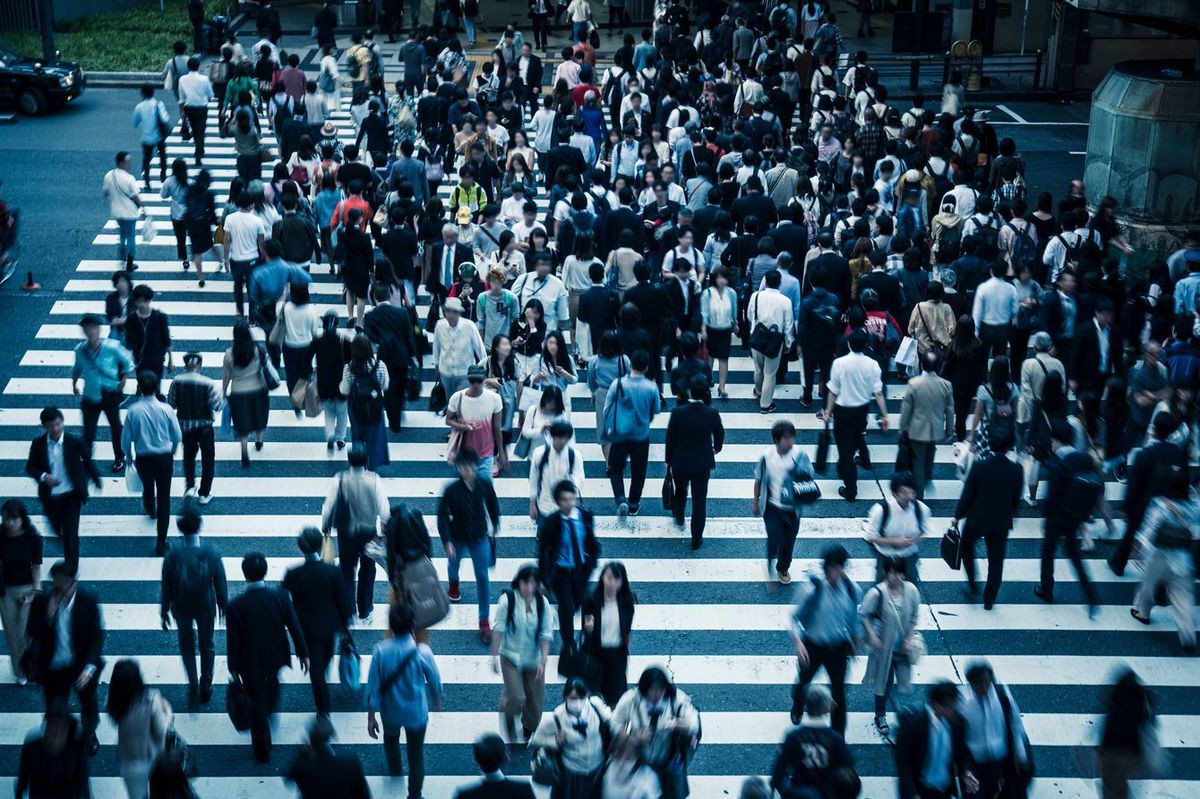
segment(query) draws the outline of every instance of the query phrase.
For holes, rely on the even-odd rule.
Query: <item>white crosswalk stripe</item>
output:
[[[789,723],[787,713],[796,665],[788,632],[795,589],[767,581],[762,522],[749,516],[754,468],[774,419],[791,419],[811,455],[821,423],[800,405],[796,374],[776,393],[782,412],[764,418],[751,393],[752,365],[739,348],[730,363],[730,399],[717,402],[729,436],[710,486],[705,548],[694,554],[660,507],[665,414],[654,422],[643,514],[618,525],[595,434],[595,411],[585,385],[568,390],[587,478],[583,500],[595,513],[604,558],[624,561],[639,597],[630,668],[631,681],[647,666],[664,663],[704,716],[704,739],[692,766],[691,790],[700,799],[736,794],[743,774],[766,773]],[[930,651],[914,670],[916,693],[896,698],[900,707],[919,701],[920,691],[936,680],[960,681],[969,662],[987,657],[1020,704],[1039,765],[1035,798],[1095,796],[1093,779],[1079,767],[1096,741],[1101,692],[1121,668],[1132,667],[1161,699],[1161,739],[1175,755],[1176,771],[1161,779],[1135,782],[1136,797],[1200,796],[1200,696],[1200,660],[1178,657],[1176,636],[1162,610],[1148,628],[1127,613],[1138,574],[1115,577],[1098,556],[1086,560],[1103,605],[1089,621],[1077,577],[1064,559],[1054,563],[1059,605],[1042,605],[1030,593],[1039,576],[1041,514],[1026,506],[1009,540],[1004,586],[994,612],[963,599],[961,575],[938,558],[937,540],[922,541],[920,624]],[[226,664],[223,632],[217,635],[217,693],[212,704],[190,712],[174,635],[159,629],[159,559],[152,556],[154,526],[118,478],[106,477],[81,519],[81,579],[99,593],[107,629],[106,660],[135,657],[146,675],[176,706],[178,727],[199,757],[203,776],[195,782],[201,796],[260,798],[291,795],[276,772],[260,770],[251,761],[247,739],[233,730],[223,710]],[[301,527],[318,523],[320,506],[344,453],[326,453],[321,419],[295,418],[281,388],[272,398],[266,447],[244,471],[236,442],[218,435],[216,482],[203,537],[221,553],[233,596],[243,590],[239,558],[252,548],[267,556],[270,581],[298,561],[293,538]],[[12,343],[23,353],[0,398],[0,496],[24,498],[42,531],[49,529],[23,465],[43,406],[62,407],[69,427],[78,430],[82,419],[69,382],[80,314],[102,312],[115,262],[116,225],[109,221],[98,231],[31,342]],[[432,643],[447,688],[447,709],[434,713],[428,732],[426,798],[450,797],[472,772],[468,743],[483,731],[495,730],[499,680],[475,634],[475,576],[463,569],[463,601],[433,633]],[[229,277],[211,274],[204,290],[173,259],[168,206],[153,174],[146,207],[161,225],[154,242],[138,242],[140,270],[133,277],[156,290],[155,305],[171,317],[176,361],[185,350],[201,351],[205,373],[216,376],[230,337],[234,306]],[[864,470],[857,504],[842,502],[832,470],[819,481],[823,496],[802,522],[793,574],[816,572],[822,548],[837,541],[851,551],[850,577],[867,587],[876,567],[862,536],[862,518],[882,491]],[[420,404],[406,413],[405,432],[390,438],[392,465],[381,470],[389,496],[413,503],[432,524],[437,497],[452,475],[445,463],[445,423]],[[850,667],[848,740],[854,747],[868,798],[894,795],[892,751],[872,726],[871,689],[861,685],[866,658],[855,658]],[[528,464],[514,461],[514,471],[495,482],[504,515],[491,599],[535,553],[534,525],[528,518]],[[0,655],[0,746],[9,747],[0,776],[11,779],[17,762],[15,746],[40,722],[41,692],[15,686],[9,657]],[[361,700],[335,689],[333,720],[341,741],[362,754],[375,795],[399,795],[401,783],[383,777],[383,757],[367,734]],[[285,670],[275,764],[289,763],[313,707],[305,676]],[[961,488],[948,447],[938,447],[929,503],[936,535],[947,529]],[[103,749],[93,768],[95,797],[124,796],[113,751],[115,731],[106,717],[99,731]],[[867,433],[883,489],[891,472],[903,385],[887,386],[893,433]],[[206,162],[221,196],[236,173],[232,142],[217,135],[215,113],[210,115]],[[380,579],[373,613],[352,627],[367,668],[371,645],[382,637],[386,619],[386,587]],[[315,307],[343,311],[340,282],[322,266],[313,267]],[[108,423],[102,418],[96,453],[103,471],[109,464]],[[168,141],[168,157],[192,157],[192,146],[173,134]],[[345,110],[333,117],[344,139],[353,139]],[[1125,489],[1110,483],[1106,495],[1119,505]],[[47,562],[59,555],[59,543],[47,537]],[[173,496],[183,491],[182,468],[177,465]],[[422,397],[428,396],[433,374],[423,373]],[[548,682],[561,685],[552,658]],[[558,702],[558,688],[549,688],[547,704]],[[526,773],[527,763],[513,763],[513,773]],[[444,577],[446,558],[434,563]]]

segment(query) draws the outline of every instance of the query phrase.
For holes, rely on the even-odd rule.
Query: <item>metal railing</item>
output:
[[[1,0],[0,5],[0,32],[11,31],[39,30],[38,0]]]
[[[941,84],[945,84],[954,69],[960,69],[965,81],[970,70],[974,68],[980,69],[982,79],[985,84],[991,79],[1006,81],[1006,88],[1028,88],[1034,91],[1040,90],[1043,84],[1044,54],[1041,50],[1026,54],[997,54],[973,60],[969,58],[958,59],[948,52],[940,54],[902,54],[872,55],[869,65],[876,70],[881,83],[890,87],[906,83],[909,90],[914,91],[919,88],[923,69],[927,79],[931,73],[939,78]],[[843,53],[839,59],[839,69],[844,70],[852,64],[851,55]]]

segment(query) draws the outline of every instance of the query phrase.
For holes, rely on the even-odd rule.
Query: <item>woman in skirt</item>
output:
[[[376,357],[372,343],[367,336],[360,334],[353,339],[351,346],[351,360],[344,368],[339,392],[348,399],[352,442],[362,442],[367,450],[368,458],[367,468],[371,471],[377,471],[379,467],[390,464],[382,398],[388,389],[389,375],[386,365]],[[372,420],[359,418],[362,411],[356,412],[356,404],[363,408],[366,404],[364,392],[378,391],[378,418]]]
[[[730,273],[725,267],[720,266],[713,270],[711,277],[711,285],[701,294],[701,339],[706,343],[710,359],[717,364],[719,377],[717,394],[720,399],[728,399],[726,383],[734,324],[738,317],[737,297],[735,292],[730,286]]]
[[[595,795],[605,757],[604,737],[600,728],[610,722],[611,711],[599,697],[591,697],[584,681],[578,678],[570,678],[564,688],[564,701],[542,720],[530,741],[530,746],[552,753],[557,753],[561,758],[560,780],[551,788],[550,799],[590,799]]]
[[[222,370],[222,394],[227,400],[234,432],[241,444],[241,462],[243,467],[249,467],[248,440],[253,434],[256,451],[262,451],[263,435],[268,424],[269,410],[269,396],[268,378],[278,383],[278,376],[266,355],[265,346],[255,341],[248,322],[240,318],[233,326],[233,342],[224,355]]]

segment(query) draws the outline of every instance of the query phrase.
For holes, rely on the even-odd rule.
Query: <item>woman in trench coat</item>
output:
[[[874,688],[875,725],[883,735],[890,731],[886,717],[887,699],[894,684],[905,694],[911,689],[911,673],[913,664],[924,651],[924,643],[916,629],[921,600],[919,592],[915,585],[907,581],[907,569],[904,559],[890,558],[883,561],[884,580],[865,592],[859,611],[865,639],[870,647],[863,683]]]

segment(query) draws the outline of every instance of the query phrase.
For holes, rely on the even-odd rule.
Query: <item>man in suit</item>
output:
[[[458,789],[455,794],[455,799],[534,799],[535,795],[531,786],[527,783],[506,778],[501,771],[508,759],[506,744],[500,736],[494,733],[485,733],[473,744],[473,756],[483,776],[482,782],[476,786]]]
[[[310,658],[309,671],[317,714],[327,716],[331,711],[330,693],[326,681],[326,672],[332,657],[337,633],[346,629],[351,613],[344,581],[340,569],[335,565],[323,562],[320,557],[323,536],[316,527],[305,527],[297,538],[298,546],[305,559],[303,563],[288,570],[281,585],[290,595]]]
[[[542,87],[544,80],[544,71],[542,61],[533,51],[533,42],[523,42],[520,55],[517,60],[518,76],[527,90],[530,110],[530,114],[535,113],[541,96]]]
[[[1069,370],[1073,367],[1073,346],[1077,325],[1078,305],[1075,293],[1076,279],[1074,272],[1068,269],[1060,272],[1055,283],[1055,290],[1051,292],[1043,299],[1040,314],[1040,328],[1049,333],[1053,342],[1052,355],[1062,360]]]
[[[633,240],[629,246],[638,251],[643,251],[644,241],[644,227],[641,223],[641,219],[632,207],[634,196],[632,189],[628,186],[622,186],[616,194],[620,205],[616,208],[611,210],[605,219],[604,236],[605,241],[614,249],[618,246],[621,232],[628,231],[632,234]]]
[[[423,208],[425,203],[429,198],[429,187],[424,162],[414,157],[414,149],[412,140],[403,140],[400,145],[401,156],[394,162],[391,168],[391,175],[393,179],[397,176],[406,181],[412,186],[414,203]]]
[[[953,390],[951,383],[937,374],[941,362],[933,351],[924,354],[921,359],[921,373],[907,382],[907,390],[903,398],[899,428],[902,435],[906,434],[911,454],[911,468],[919,499],[923,499],[925,488],[932,478],[932,472],[937,443],[953,438],[955,421]]]
[[[692,375],[688,385],[688,398],[671,410],[665,444],[665,459],[674,482],[674,499],[673,516],[676,527],[682,531],[684,523],[684,514],[689,484],[692,492],[691,550],[700,549],[705,525],[708,484],[712,471],[715,467],[715,456],[723,447],[725,433],[719,412],[703,400],[709,393],[708,380],[702,375]]]
[[[699,328],[699,293],[695,283],[689,276],[693,265],[685,259],[676,259],[672,266],[671,278],[663,280],[663,288],[669,301],[664,322],[664,337],[663,348],[666,353],[665,370],[670,372],[672,361],[680,355],[679,339],[684,333],[693,332]]]
[[[1185,450],[1180,446],[1167,440],[1178,430],[1179,423],[1174,415],[1166,411],[1161,411],[1155,414],[1151,424],[1152,443],[1138,451],[1128,469],[1126,494],[1123,506],[1126,518],[1126,527],[1121,540],[1108,561],[1113,572],[1119,576],[1123,575],[1132,551],[1134,541],[1152,499],[1163,494],[1166,487],[1163,477],[1172,470],[1187,471],[1187,458]]]
[[[1054,603],[1054,559],[1058,541],[1062,538],[1068,557],[1076,572],[1088,606],[1089,617],[1093,619],[1098,609],[1098,598],[1083,561],[1079,546],[1078,531],[1086,519],[1079,516],[1080,509],[1072,508],[1065,503],[1069,486],[1077,478],[1097,471],[1089,454],[1075,449],[1071,443],[1074,439],[1074,431],[1065,421],[1055,420],[1051,426],[1051,446],[1053,455],[1046,464],[1047,493],[1045,507],[1044,535],[1041,551],[1040,585],[1033,587],[1034,594],[1044,602]]]
[[[959,794],[959,785],[969,796],[979,789],[978,782],[972,772],[970,753],[966,745],[965,729],[959,711],[959,691],[953,683],[941,680],[930,687],[927,706],[905,713],[901,718],[896,740],[895,755],[898,777],[898,799],[948,799]]]
[[[230,604],[227,613],[227,661],[230,674],[242,684],[250,703],[252,746],[256,762],[269,763],[271,744],[270,716],[275,712],[279,697],[278,671],[291,663],[291,648],[287,640],[290,633],[302,671],[307,673],[309,664],[307,647],[294,609],[287,592],[266,586],[267,561],[261,553],[251,551],[242,560],[242,570],[246,584],[244,593]]]
[[[73,690],[80,702],[84,738],[88,741],[88,754],[94,756],[99,747],[96,731],[99,721],[97,690],[99,675],[104,665],[102,654],[104,635],[98,603],[94,595],[78,587],[77,562],[57,561],[49,570],[52,592],[35,594],[29,611],[27,634],[30,643],[26,657],[29,662],[25,670],[27,675],[41,683],[47,708],[67,702]]]
[[[634,304],[638,308],[641,319],[641,325],[648,335],[651,343],[650,360],[650,370],[646,375],[656,380],[661,389],[662,381],[661,360],[663,329],[663,321],[671,302],[664,288],[649,282],[649,266],[644,260],[634,266],[634,275],[637,283],[626,291],[622,301]]]
[[[305,744],[288,770],[285,780],[294,784],[302,799],[370,799],[371,793],[358,756],[351,751],[336,752],[330,744],[337,734],[327,715],[318,715],[309,725]]]
[[[826,276],[826,288],[837,296],[841,308],[850,308],[852,278],[848,261],[836,251],[832,233],[825,231],[818,236],[818,252],[807,265],[806,272],[811,273],[817,268],[823,269]],[[812,286],[806,283],[801,289],[805,295],[811,292]]]
[[[379,359],[388,367],[389,384],[384,396],[384,403],[389,429],[393,432],[400,432],[406,397],[408,371],[417,354],[412,321],[408,309],[404,307],[405,298],[396,294],[390,285],[378,283],[372,288],[372,298],[377,305],[364,316],[363,331],[376,346]]]
[[[991,439],[992,456],[974,463],[968,474],[955,511],[955,521],[965,520],[965,529],[962,534],[963,563],[968,582],[968,592],[973,599],[978,595],[975,564],[975,544],[981,538],[986,542],[988,561],[988,574],[983,596],[985,610],[991,610],[996,600],[1001,585],[1008,536],[1013,524],[1013,519],[1020,502],[1024,478],[1023,467],[1006,457],[1014,443],[1009,433],[999,430]]]
[[[1114,308],[1110,299],[1102,297],[1096,301],[1093,321],[1081,325],[1077,328],[1072,355],[1069,385],[1072,392],[1078,397],[1081,414],[1089,435],[1095,438],[1099,431],[1100,400],[1109,377],[1122,371],[1122,351],[1119,331],[1113,324]]]
[[[618,315],[621,303],[618,293],[604,284],[604,266],[598,262],[593,262],[589,267],[589,276],[592,286],[580,295],[577,314],[580,327],[586,326],[592,352],[598,351],[601,339],[606,332],[617,329]]]
[[[440,303],[446,296],[451,285],[455,282],[459,266],[464,263],[473,263],[474,257],[471,248],[458,242],[459,232],[457,226],[449,222],[442,227],[442,241],[433,245],[431,252],[428,271],[425,277],[425,282],[434,302]]]
[[[90,449],[81,438],[72,433],[65,432],[63,413],[53,406],[41,410],[40,421],[46,432],[33,440],[26,463],[26,474],[36,481],[39,500],[52,528],[62,539],[64,560],[74,568],[79,563],[79,520],[83,504],[87,502],[89,480],[99,491],[102,486],[98,471],[92,459]]]
[[[544,518],[538,526],[537,545],[539,571],[556,598],[563,652],[574,650],[574,616],[584,599],[590,575],[597,565],[600,547],[595,535],[593,515],[591,511],[578,507],[578,488],[569,480],[563,480],[554,486],[553,497],[559,511]]]
[[[160,611],[163,631],[169,629],[170,617],[174,616],[178,631],[178,643],[189,685],[189,705],[198,699],[204,705],[211,700],[215,656],[214,629],[217,616],[224,617],[227,609],[227,582],[223,564],[215,550],[198,539],[203,517],[190,502],[186,501],[177,521],[177,526],[183,537],[183,542],[171,548],[164,559],[162,570]],[[200,655],[200,672],[197,680],[196,657],[197,636]]]
[[[762,181],[757,175],[753,175],[746,180],[743,189],[743,195],[734,201],[730,209],[730,213],[739,231],[744,230],[744,222],[747,217],[753,216],[761,222],[772,224],[777,221],[778,213],[773,201],[763,193],[764,189]]]

